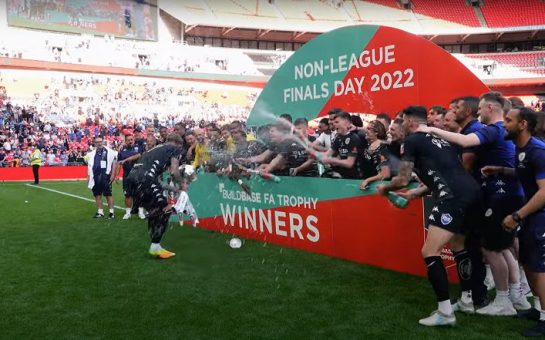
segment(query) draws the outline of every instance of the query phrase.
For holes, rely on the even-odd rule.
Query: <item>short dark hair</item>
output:
[[[183,142],[182,139],[180,135],[175,133],[171,133],[173,134],[169,134],[166,139],[167,142],[173,142],[180,145],[184,143]]]
[[[327,114],[330,115],[336,115],[340,113],[341,112],[343,112],[343,110],[339,108],[333,108],[329,110]]]
[[[403,110],[403,114],[406,116],[410,117],[415,118],[422,121],[427,121],[427,111],[425,107],[421,106],[408,106]]]
[[[390,116],[386,113],[384,112],[379,113],[376,117],[376,119],[383,119],[389,124],[390,124],[392,120]]]
[[[519,111],[518,118],[519,121],[526,121],[528,126],[528,130],[532,135],[535,132],[538,121],[538,114],[533,110],[529,108],[523,107],[515,107],[517,108],[513,108],[513,110],[517,110]]]
[[[512,108],[520,108],[525,107],[525,105],[523,101],[520,97],[517,97],[513,96],[515,97],[509,97],[508,99],[511,103],[512,104]]]
[[[446,109],[444,107],[437,105],[430,107],[430,110],[436,113],[437,114],[444,116],[446,113]]]
[[[485,93],[480,96],[480,100],[486,100],[484,101],[494,102],[498,104],[502,107],[502,110],[504,108],[506,104],[506,100],[501,93],[496,91],[492,91],[492,92]]]
[[[308,120],[305,118],[297,118],[294,123],[293,125],[295,126],[304,124],[304,125],[308,126]]]
[[[354,126],[359,127],[363,127],[363,122],[362,118],[358,115],[352,115],[351,117],[351,121]]]
[[[393,122],[393,124],[396,124],[401,126],[403,123],[403,119],[399,118],[396,118]]]
[[[329,125],[329,119],[327,118],[322,118],[319,122],[319,124],[322,124]]]
[[[282,118],[290,122],[291,124],[293,121],[293,119],[291,115],[286,113],[279,115],[279,118]]]
[[[448,103],[451,104],[456,103],[464,99],[461,97],[457,97],[453,99]]]
[[[133,137],[133,134],[129,133],[128,132],[125,136],[125,139],[129,137]]]
[[[466,97],[462,97],[457,101],[463,101],[463,104],[464,108],[469,109],[471,113],[474,117],[478,115],[479,105],[479,98],[478,98],[474,96],[464,96]]]
[[[335,118],[339,118],[347,121],[352,122],[352,120],[351,115],[347,112],[343,111],[341,111],[336,114],[335,113]]]

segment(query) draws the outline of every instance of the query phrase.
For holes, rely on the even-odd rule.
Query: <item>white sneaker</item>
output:
[[[511,299],[513,306],[516,310],[528,310],[532,308],[531,304],[528,301],[524,295],[523,294],[520,298],[515,300]]]
[[[521,285],[522,295],[528,297],[532,297],[533,295],[530,287],[528,283],[525,282],[521,282]]]
[[[146,218],[145,213],[141,211],[139,211],[138,216],[141,220],[147,219]]]
[[[426,326],[454,326],[456,323],[456,318],[453,312],[451,315],[446,315],[437,310],[437,311],[432,312],[432,313],[429,317],[422,319],[419,320],[419,324]]]
[[[495,287],[495,283],[493,278],[490,274],[490,276],[487,275],[484,280],[484,284],[486,285],[488,291],[493,290]]]
[[[465,303],[462,299],[458,299],[456,303],[452,304],[453,311],[458,312],[462,312],[468,314],[473,314],[475,313],[475,309],[472,301],[466,302]]]
[[[507,302],[499,302],[496,298],[492,303],[482,308],[476,310],[476,313],[481,315],[498,316],[513,316],[517,314],[517,313],[511,301],[507,299]]]
[[[126,220],[130,219],[131,215],[131,213],[129,212],[127,213],[125,213],[122,219],[125,220]]]

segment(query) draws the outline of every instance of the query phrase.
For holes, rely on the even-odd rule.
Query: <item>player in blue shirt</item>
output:
[[[116,172],[116,178],[121,166],[123,169],[123,191],[125,198],[125,208],[126,212],[122,219],[126,220],[131,217],[131,212],[133,205],[133,199],[129,196],[127,188],[127,179],[131,170],[136,162],[144,151],[141,146],[135,144],[134,136],[131,134],[127,134],[125,137],[125,142],[118,154],[118,166]],[[144,211],[142,207],[139,207],[139,216],[141,219],[145,219]]]
[[[483,219],[480,230],[482,237],[483,254],[490,265],[496,286],[496,297],[492,303],[485,307],[476,310],[477,313],[487,315],[516,315],[518,310],[526,310],[532,308],[521,292],[520,275],[518,263],[510,249],[513,245],[515,232],[506,230],[501,226],[504,216],[518,210],[523,204],[523,193],[520,184],[516,178],[498,174],[483,178],[481,182],[485,208]],[[420,131],[431,133],[465,148],[479,146],[478,169],[487,166],[496,166],[513,168],[515,161],[515,146],[511,141],[505,140],[505,130],[503,126],[503,120],[504,108],[507,103],[506,99],[497,92],[484,93],[480,98],[479,109],[482,123],[487,125],[467,135],[459,134],[428,127],[422,127]]]
[[[507,230],[514,230],[521,224],[519,237],[520,241],[520,260],[524,267],[533,293],[536,297],[534,309],[522,315],[527,318],[539,320],[536,326],[524,332],[523,335],[532,337],[545,336],[545,311],[542,306],[545,306],[545,143],[532,136],[537,123],[537,114],[528,108],[514,108],[507,113],[505,119],[505,127],[508,138],[514,140],[516,147],[516,161],[515,168],[501,167],[486,167],[482,169],[483,174],[489,176],[499,174],[516,175],[522,184],[525,194],[526,202],[521,208],[504,218],[503,225]]]

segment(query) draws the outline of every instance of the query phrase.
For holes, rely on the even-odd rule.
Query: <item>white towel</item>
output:
[[[88,160],[88,173],[89,179],[88,188],[91,189],[93,188],[95,183],[94,180],[93,168],[95,155],[96,155],[96,149],[87,154]],[[112,170],[113,172],[113,167],[114,163],[117,159],[117,153],[115,150],[105,147],[107,154],[107,159],[106,174],[110,175]]]
[[[188,195],[187,192],[182,191],[179,196],[175,205],[174,204],[174,208],[178,214],[179,215],[183,214],[181,213],[186,213],[190,217],[192,221],[193,227],[196,227],[199,222],[196,212],[191,203]],[[183,223],[183,219],[181,219],[179,223]]]

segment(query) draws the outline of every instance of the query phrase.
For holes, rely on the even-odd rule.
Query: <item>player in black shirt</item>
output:
[[[387,145],[384,141],[387,138],[385,126],[380,121],[376,120],[371,122],[370,122],[366,130],[367,136],[367,141],[370,143],[368,148],[364,151],[362,167],[362,173],[364,178],[359,189],[366,190],[370,183],[375,181],[389,179],[392,173],[392,169],[390,161],[390,154]]]
[[[148,229],[151,240],[151,245],[149,251],[151,255],[162,259],[174,256],[175,254],[166,250],[161,247],[160,242],[166,230],[171,212],[165,211],[168,205],[167,197],[164,196],[163,190],[163,186],[160,182],[160,178],[164,172],[168,170],[175,180],[179,183],[183,183],[183,179],[179,171],[179,167],[181,163],[185,162],[185,154],[181,146],[182,144],[181,137],[177,134],[172,134],[167,137],[167,142],[156,147],[143,154],[130,173],[128,179],[128,194],[133,198],[135,206],[144,207],[148,212]],[[171,191],[177,191],[176,187]]]
[[[263,172],[271,172],[276,175],[281,176],[301,176],[312,177],[317,175],[317,169],[313,159],[309,157],[306,147],[303,141],[290,134],[289,127],[282,123],[273,126],[270,130],[270,136],[272,141],[277,144],[275,158],[263,168]]]
[[[361,178],[361,167],[363,150],[361,141],[357,134],[350,131],[352,125],[351,116],[346,112],[342,111],[335,114],[334,124],[337,132],[337,136],[333,142],[331,149],[323,156],[317,153],[317,158],[321,163],[331,165],[331,169],[333,173],[332,177],[337,177],[353,179]]]
[[[378,186],[377,191],[385,196],[388,192],[403,188],[409,184],[413,169],[426,187],[431,191],[434,202],[434,206],[431,214],[428,218],[429,226],[427,237],[421,253],[428,268],[428,276],[438,300],[438,309],[430,317],[422,319],[418,323],[427,326],[454,325],[456,320],[449,297],[449,285],[446,271],[441,259],[441,252],[447,242],[455,254],[463,252],[466,256],[457,259],[458,273],[463,290],[471,286],[471,261],[464,249],[464,238],[462,227],[466,225],[465,221],[468,217],[468,210],[476,211],[479,204],[479,187],[476,181],[464,169],[453,146],[443,140],[428,134],[416,132],[420,126],[426,126],[427,111],[424,107],[412,106],[404,109],[404,127],[408,135],[404,142],[402,150],[402,158],[398,176],[394,177],[390,184]],[[423,189],[419,192],[413,194],[423,194]]]

